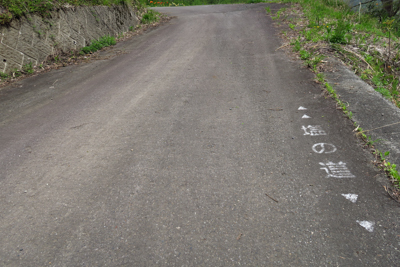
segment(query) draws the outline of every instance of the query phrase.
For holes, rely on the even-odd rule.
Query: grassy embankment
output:
[[[0,16],[0,24],[6,25],[13,20],[29,14],[38,14],[45,18],[51,16],[51,12],[65,6],[93,6],[98,5],[107,6],[127,4],[131,4],[135,6],[139,9],[144,9],[146,6],[146,0],[29,0],[0,0],[0,7],[2,8]],[[123,38],[125,34],[121,33],[117,36],[104,36],[96,40],[92,40],[89,46],[84,47],[78,51],[72,51],[68,58],[70,60],[86,54],[90,54],[108,46],[115,45],[118,38]],[[8,74],[0,72],[0,81],[4,82],[22,75],[27,75],[32,74],[36,71],[34,66],[30,63],[22,67],[22,70],[13,70],[11,74]],[[142,17],[141,22],[143,24],[150,24],[160,20],[160,14],[151,10],[146,10]],[[49,59],[57,64],[62,63],[63,59],[62,55],[56,54]],[[131,26],[129,31],[133,32],[135,29]],[[43,69],[43,63],[38,66]],[[138,29],[140,29],[142,25],[138,25]]]
[[[283,46],[290,46],[293,52],[297,54],[316,75],[317,81],[324,85],[327,91],[337,102],[347,116],[351,119],[353,114],[347,110],[347,106],[342,102],[331,85],[326,82],[322,71],[323,67],[323,59],[328,55],[334,55],[353,68],[354,72],[381,94],[400,108],[400,17],[387,17],[380,3],[372,2],[366,13],[353,12],[347,4],[339,0],[324,0],[320,1],[310,0],[283,0],[275,2],[293,4],[288,8],[283,8],[273,13],[269,8],[265,9],[278,24],[285,25],[287,30],[282,30],[282,36],[288,42]],[[395,165],[390,163],[386,158],[389,153],[374,150],[380,165],[392,179],[396,185],[400,188],[400,176]],[[365,140],[367,145],[372,146],[374,142],[359,125],[355,124],[361,138]]]
[[[107,6],[116,5],[132,2],[132,0],[0,0],[0,6],[6,10],[0,16],[0,23],[4,24],[10,21],[11,19],[20,17],[26,14],[33,13],[37,13],[45,17],[49,15],[52,10],[68,5],[71,6],[86,6],[103,5]]]

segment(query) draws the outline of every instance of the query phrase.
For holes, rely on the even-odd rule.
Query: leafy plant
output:
[[[325,81],[325,77],[323,73],[317,73],[317,78],[318,82],[323,83]]]
[[[343,20],[339,20],[337,24],[331,37],[329,38],[330,42],[334,43],[347,44],[348,42],[346,39],[345,35],[351,30],[351,24]]]
[[[43,17],[51,17],[51,11],[56,9],[61,8],[66,4],[74,6],[86,6],[103,5],[107,6],[127,4],[129,2],[133,3],[133,0],[59,0],[55,1],[51,0],[0,0],[0,6],[6,10],[0,16],[0,24],[5,24],[10,22],[14,17],[18,18],[28,14],[34,13],[38,13]],[[145,0],[139,0],[139,2],[143,2]]]
[[[306,60],[310,58],[311,57],[311,53],[306,50],[300,50],[300,57],[302,60]]]
[[[276,15],[274,17],[270,17],[274,20],[279,19],[281,14],[282,13],[287,9],[285,8],[281,8],[281,9],[277,11]]]
[[[0,73],[0,79],[4,80],[10,77],[9,76],[9,75],[5,73],[1,72]]]
[[[21,70],[20,72],[17,68],[13,68],[11,72],[13,77],[18,77],[22,75]]]
[[[24,65],[22,69],[25,73],[30,74],[34,73],[33,63],[31,62],[29,63],[25,65]]]
[[[381,160],[385,161],[386,157],[389,156],[390,152],[391,151],[387,151],[383,153],[379,151],[378,150],[379,154],[379,155],[381,159]]]
[[[369,136],[368,137],[368,142],[367,140],[366,145],[371,147],[371,145],[372,147],[374,143],[382,141],[382,139],[371,140],[373,139]]]
[[[390,162],[386,162],[384,163],[385,169],[384,167],[385,171],[389,174],[389,176],[396,180],[397,185],[400,189],[400,174],[398,173],[396,164],[391,164]]]
[[[141,22],[144,24],[149,24],[155,22],[159,20],[158,12],[152,11],[154,10],[149,9],[146,14],[143,15]]]
[[[290,43],[293,45],[294,45],[293,50],[297,52],[300,51],[300,50],[302,46],[299,40],[300,39],[296,39]]]

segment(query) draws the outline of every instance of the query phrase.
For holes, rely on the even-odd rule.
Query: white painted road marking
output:
[[[343,196],[348,200],[352,202],[352,203],[356,203],[357,199],[358,199],[358,195],[356,194],[340,194]]]
[[[375,223],[370,221],[358,221],[357,219],[357,223],[358,223],[368,231],[371,232],[373,232]]]
[[[337,149],[333,144],[325,143],[317,143],[312,146],[312,150],[316,153],[323,154],[321,153],[326,153],[326,154],[330,153],[334,153]]]
[[[337,163],[330,162],[324,163],[321,162],[319,163],[322,167],[323,165],[323,168],[319,168],[326,171],[328,175],[327,174],[327,178],[331,178],[329,177],[336,178],[352,178],[356,177],[352,174],[351,173],[346,166],[346,163],[341,162]]]
[[[300,110],[307,110],[307,108],[301,106],[297,109]]]
[[[326,133],[319,124],[314,126],[310,125],[306,126],[308,127],[302,126],[302,130],[304,130],[304,135],[309,135],[313,136],[326,135]]]
[[[311,117],[305,114],[301,117],[304,119],[306,119],[311,118]]]

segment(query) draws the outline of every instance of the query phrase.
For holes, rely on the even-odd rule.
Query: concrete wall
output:
[[[13,69],[20,69],[25,65],[31,62],[35,65],[37,65],[44,61],[47,57],[61,51],[66,52],[83,47],[89,44],[91,40],[96,39],[105,35],[111,35],[115,36],[122,32],[127,32],[131,26],[135,27],[139,21],[132,7],[123,5],[110,7],[103,6],[85,7],[71,7],[52,12],[51,17],[45,18],[35,15],[31,15],[17,20],[15,19],[8,25],[0,25],[1,38],[0,47],[0,72],[10,73]]]

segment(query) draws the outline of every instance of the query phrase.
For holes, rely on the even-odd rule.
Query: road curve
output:
[[[268,4],[161,8],[157,10],[176,17],[163,26],[114,47],[112,51],[119,51],[119,55],[78,66],[72,66],[20,81],[0,92],[0,266],[200,266],[396,266],[400,261],[399,206],[386,195],[381,185],[386,178],[370,163],[371,157],[353,135],[353,125],[322,92],[309,71],[277,49],[281,45],[270,19],[264,9]],[[272,10],[280,7],[275,4],[270,4]]]

